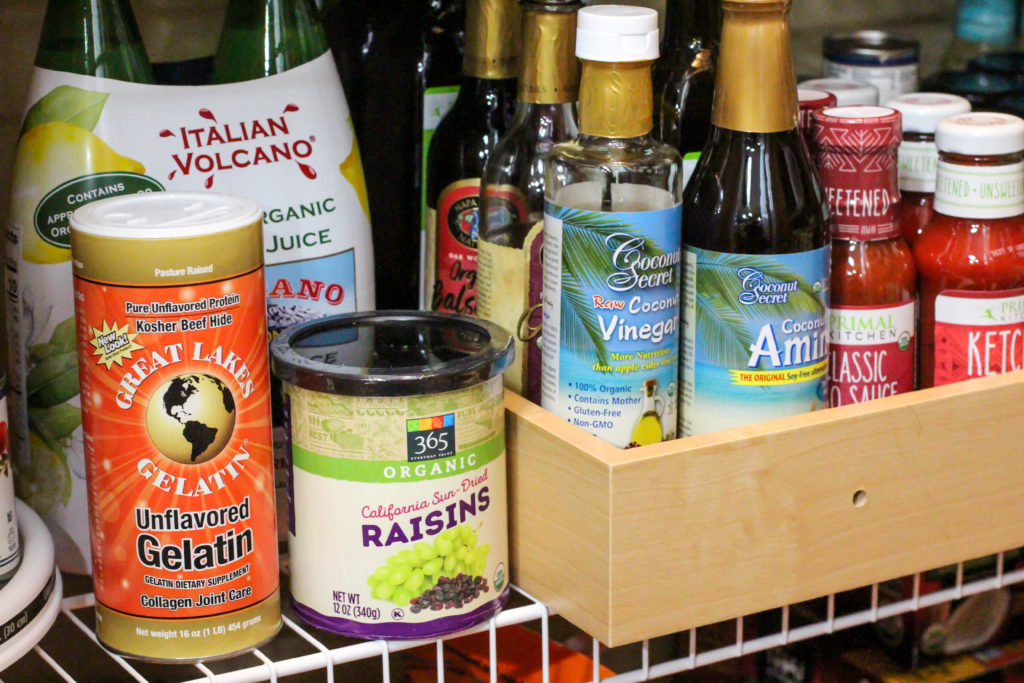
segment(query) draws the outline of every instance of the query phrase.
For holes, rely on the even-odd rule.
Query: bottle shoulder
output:
[[[960,218],[936,213],[913,245],[913,253],[922,279],[940,281],[949,286],[970,286],[981,283],[999,283],[1003,286],[1024,286],[1024,215],[997,219]]]

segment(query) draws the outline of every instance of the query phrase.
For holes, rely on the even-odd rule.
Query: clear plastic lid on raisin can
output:
[[[813,133],[817,166],[833,214],[833,236],[841,239],[872,240],[889,239],[899,234],[897,211],[899,200],[897,151],[902,138],[901,114],[892,108],[874,106],[833,107],[815,113]]]
[[[298,324],[283,331],[273,340],[270,347],[274,374],[283,381],[307,389],[331,394],[384,397],[436,394],[475,386],[503,373],[511,363],[514,351],[512,335],[489,321],[460,315],[419,311],[375,311],[337,315]]]
[[[878,88],[870,84],[852,80],[828,78],[822,78],[805,81],[798,84],[798,88],[803,88],[819,90],[823,90],[832,94],[836,97],[836,106],[861,105],[879,105],[879,95]]]
[[[940,152],[980,156],[988,156],[1012,154],[1024,150],[1024,120],[1014,115],[992,112],[972,112],[948,117],[940,121],[936,126],[935,141]]]
[[[903,131],[925,134],[934,134],[937,122],[949,116],[970,112],[971,104],[967,99],[956,95],[944,93],[922,92],[907,94],[892,98],[884,105],[897,110],[902,114]]]

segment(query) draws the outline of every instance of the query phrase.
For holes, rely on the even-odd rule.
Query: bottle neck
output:
[[[798,105],[788,19],[788,1],[759,6],[734,3],[725,0],[720,55],[717,69],[711,121],[714,126],[743,132],[770,133],[794,129],[798,124]]]
[[[702,47],[710,47],[717,37],[720,20],[717,3],[713,0],[668,0],[666,4],[665,17],[665,32],[662,54],[668,55],[697,43]]]
[[[524,8],[522,33],[523,46],[518,85],[518,102],[549,104],[573,102],[577,100],[579,91],[580,71],[579,61],[574,55],[577,5],[571,5],[566,8],[550,8],[540,5],[531,5]]]
[[[610,63],[584,60],[581,79],[579,102],[579,126],[581,135],[612,138],[633,138],[648,134],[653,129],[653,92],[650,61]]]
[[[213,80],[218,83],[235,82],[265,77],[281,73],[313,60],[328,51],[325,32],[309,0],[230,0],[227,10],[215,61]]]
[[[469,0],[466,11],[465,52],[463,63],[463,74],[469,77],[483,79],[509,79],[516,78],[520,51],[520,37],[521,27],[519,7],[515,0]]]

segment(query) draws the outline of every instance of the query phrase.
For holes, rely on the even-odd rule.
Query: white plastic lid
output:
[[[956,95],[941,93],[931,93],[923,92],[900,95],[889,100],[885,105],[901,112],[903,116],[903,128],[904,132],[929,133],[934,133],[938,122],[946,117],[971,111],[971,103],[966,99]]]
[[[129,239],[141,239],[191,237],[227,231],[246,226],[262,218],[262,209],[258,204],[244,197],[210,192],[155,192],[124,195],[98,200],[75,210],[70,221],[72,229],[95,236]]]
[[[854,105],[850,106],[840,106],[824,109],[821,114],[828,117],[853,120],[874,119],[891,116],[895,113],[893,108],[869,105]]]
[[[935,135],[935,143],[940,151],[983,156],[1008,154],[1024,150],[1024,120],[1016,116],[1001,113],[977,112],[956,115],[942,119],[936,126]]]
[[[620,5],[599,5],[581,8],[577,17],[576,56],[582,59],[605,62],[629,62],[653,60],[659,56],[658,12],[650,8]]]
[[[836,106],[859,105],[879,105],[879,90],[871,84],[851,80],[822,78],[805,81],[798,84],[798,88],[807,88],[827,91],[836,96]]]
[[[799,103],[804,104],[826,102],[835,96],[826,91],[822,90],[806,88],[798,88],[797,94]]]

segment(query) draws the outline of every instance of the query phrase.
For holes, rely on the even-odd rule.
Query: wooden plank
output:
[[[1014,373],[637,449],[620,450],[587,441],[582,448],[579,432],[523,400],[510,401],[512,466],[519,490],[514,497],[513,520],[526,516],[530,523],[514,531],[519,545],[530,550],[513,557],[523,587],[555,605],[563,616],[612,646],[760,611],[1024,545],[1024,418],[1024,373]],[[605,595],[598,580],[578,582],[550,575],[553,564],[563,573],[575,564],[608,569]],[[573,525],[541,525],[527,505],[547,505],[560,494],[559,514],[578,521]],[[574,543],[571,532],[596,533],[607,528],[606,535]],[[558,554],[565,544],[571,557],[535,564],[538,558]],[[867,502],[854,505],[857,491],[863,491]]]

